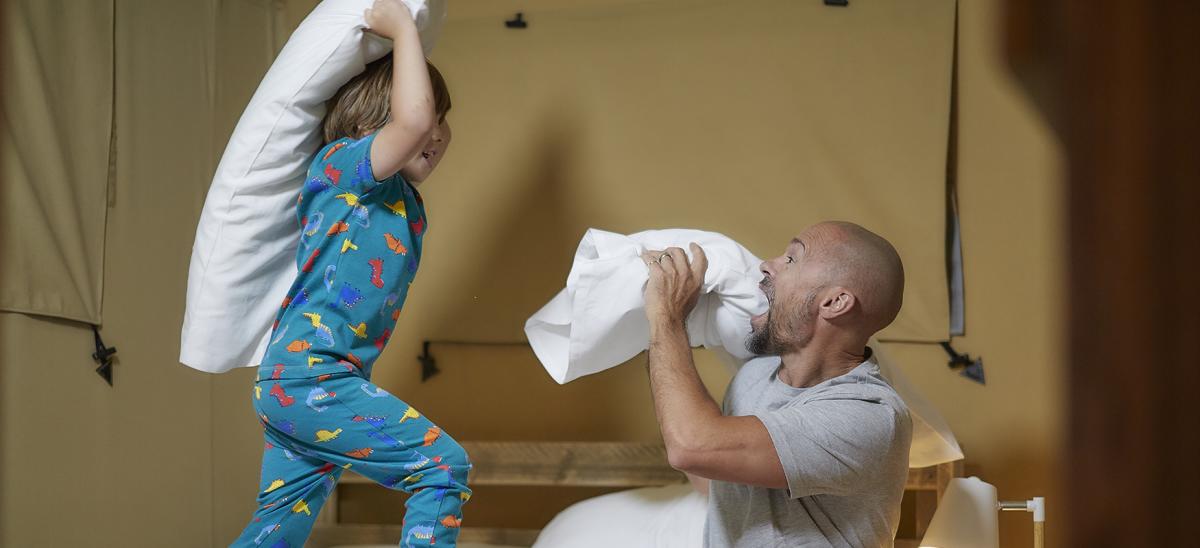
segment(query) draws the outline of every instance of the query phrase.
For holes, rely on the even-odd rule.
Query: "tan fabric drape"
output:
[[[0,395],[7,404],[0,414],[0,546],[150,546],[192,547],[227,546],[251,513],[262,437],[244,394],[249,377],[210,377],[176,364],[188,264],[197,219],[220,151],[287,32],[278,2],[270,0],[116,0],[114,13],[95,21],[99,0],[22,0],[17,7],[9,0],[0,34],[7,48],[24,35],[40,48],[19,74],[12,62],[19,50],[6,51],[4,107],[21,115],[53,100],[45,111],[56,126],[20,132],[56,130],[49,152],[16,142],[58,170],[78,159],[77,140],[109,144],[108,130],[87,137],[71,127],[113,104],[112,83],[97,83],[76,75],[62,85],[45,85],[46,92],[11,96],[9,84],[36,84],[49,71],[58,83],[63,64],[77,71],[92,71],[89,48],[64,49],[89,32],[106,32],[109,58],[116,28],[115,174],[104,249],[103,340],[119,349],[113,388],[92,374],[91,333],[75,323],[0,311]],[[76,199],[78,214],[59,201],[41,202],[62,210],[52,217],[35,201],[9,202],[13,187],[33,192],[4,172],[0,262],[5,294],[25,295],[24,283],[59,292],[75,289],[72,278],[48,279],[49,266],[30,265],[23,252],[41,260],[81,260],[86,254],[68,249],[63,238],[14,248],[24,237],[11,231],[28,218],[35,222],[27,233],[69,230],[74,238],[102,236],[106,224],[76,226],[95,212],[103,212],[107,158],[102,158],[91,182],[41,173],[34,183]],[[79,451],[38,451],[57,440],[72,439]],[[185,493],[187,502],[175,508],[164,504],[162,493]],[[20,167],[9,158],[14,145],[5,144],[5,170]],[[247,473],[248,480],[212,481],[235,473]],[[173,458],[146,459],[148,448]],[[17,8],[39,15],[22,21]],[[74,193],[87,191],[98,197],[84,200]],[[70,526],[62,526],[63,515],[74,517]]]
[[[528,29],[505,29],[500,9],[471,3],[455,5],[433,59],[446,74],[454,97],[455,142],[427,198],[487,181],[510,188],[547,184],[530,202],[520,204],[526,219],[550,218],[545,210],[563,209],[561,226],[541,227],[540,232],[563,230],[562,245],[573,246],[587,226],[623,233],[666,227],[698,228],[726,233],[764,258],[779,255],[792,236],[811,223],[828,219],[854,220],[893,241],[905,261],[908,283],[902,315],[880,338],[945,340],[948,328],[945,219],[946,168],[955,1],[854,2],[850,8],[828,7],[819,1],[761,0],[746,2],[675,0],[631,2],[591,2],[524,8]],[[501,339],[515,336],[501,321],[447,318],[460,338]],[[556,248],[522,239],[512,246],[539,245],[539,256],[563,256]],[[524,280],[539,273],[512,275],[495,272],[496,280]],[[435,235],[441,219],[435,208],[430,221]],[[503,269],[511,251],[487,269]],[[569,261],[555,273],[564,279]],[[552,292],[530,301],[545,302]]]
[[[107,206],[113,97],[114,32],[112,0],[11,0],[3,3],[3,105],[4,117],[0,134],[0,178],[0,309],[99,323],[101,319],[105,225]]]
[[[205,0],[166,11],[179,17],[175,22],[139,1],[114,6],[113,1],[16,0],[5,3],[3,103],[5,115],[0,140],[4,180],[0,191],[0,310],[59,317],[97,324],[101,322],[107,209],[140,197],[121,195],[123,189],[140,182],[170,184],[191,197],[196,210],[202,202],[216,159],[248,96],[289,32],[279,3],[250,0]],[[114,118],[114,93],[126,107]],[[150,230],[144,250],[157,247]],[[177,213],[169,213],[162,220],[179,221]]]

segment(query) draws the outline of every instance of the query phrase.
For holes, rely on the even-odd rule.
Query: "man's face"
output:
[[[759,285],[769,302],[768,312],[750,318],[752,331],[747,343],[748,350],[757,355],[778,355],[804,347],[812,339],[817,316],[820,265],[811,257],[816,241],[810,229],[791,240],[783,255],[762,263],[760,267],[764,277]]]

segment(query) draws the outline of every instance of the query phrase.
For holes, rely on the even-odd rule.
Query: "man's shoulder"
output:
[[[857,399],[886,404],[901,411],[907,412],[907,407],[903,400],[891,385],[880,372],[878,365],[870,360],[843,375],[830,380],[813,388],[809,394],[809,399],[815,400],[822,399]]]

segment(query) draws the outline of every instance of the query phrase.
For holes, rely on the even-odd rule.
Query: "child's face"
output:
[[[427,179],[440,162],[450,143],[452,135],[448,120],[444,116],[431,134],[421,153],[416,156],[400,170],[401,175],[408,181],[415,186]]]

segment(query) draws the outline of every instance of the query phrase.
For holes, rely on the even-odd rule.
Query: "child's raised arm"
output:
[[[417,28],[409,9],[398,0],[375,0],[374,5],[363,14],[370,30],[393,41],[393,74],[390,98],[390,119],[379,131],[371,148],[370,157],[373,175],[376,180],[384,180],[397,172],[420,152],[437,124],[433,94]]]

